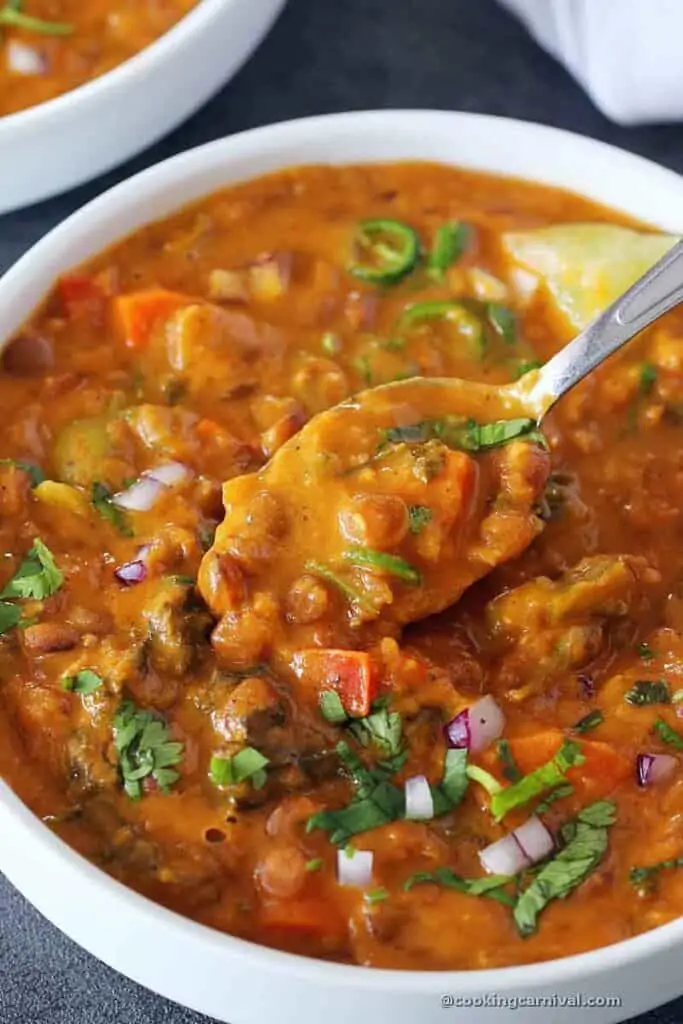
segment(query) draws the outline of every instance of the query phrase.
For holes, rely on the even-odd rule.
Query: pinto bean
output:
[[[31,654],[44,654],[72,649],[80,642],[81,633],[72,627],[64,624],[47,622],[27,627],[23,632],[23,645]]]

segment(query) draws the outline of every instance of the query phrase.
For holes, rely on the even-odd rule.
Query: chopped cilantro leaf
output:
[[[143,791],[142,780],[152,778],[163,792],[167,792],[180,776],[173,766],[182,760],[184,744],[170,740],[169,728],[163,718],[152,712],[140,709],[130,700],[124,700],[114,718],[114,745],[119,757],[119,768],[125,791],[130,798],[136,800],[141,798]]]
[[[115,505],[112,500],[112,493],[106,485],[100,482],[95,482],[92,486],[91,503],[101,517],[110,523],[123,535],[129,537],[133,536],[133,531],[128,523],[124,512]]]
[[[53,555],[40,538],[36,538],[26,557],[13,577],[5,587],[0,597],[18,598],[43,600],[57,592],[63,583],[63,575],[56,565]]]
[[[62,678],[61,684],[63,689],[67,691],[83,695],[88,695],[93,693],[103,685],[103,679],[96,673],[89,669],[84,669],[71,676],[66,676]]]

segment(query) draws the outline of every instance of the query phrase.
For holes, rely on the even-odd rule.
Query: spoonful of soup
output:
[[[218,621],[212,638],[218,656],[228,665],[251,665],[279,646],[354,646],[442,610],[457,601],[464,591],[499,565],[522,554],[544,527],[537,510],[550,472],[550,454],[542,430],[544,417],[558,400],[614,352],[683,299],[683,243],[679,243],[540,370],[531,371],[513,385],[496,386],[453,379],[412,378],[371,389],[311,419],[259,472],[229,480],[224,487],[225,516],[200,569],[199,588]]]

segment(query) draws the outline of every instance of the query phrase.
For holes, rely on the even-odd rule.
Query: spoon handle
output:
[[[527,402],[541,420],[560,397],[561,397],[608,357],[636,335],[683,300],[683,241],[679,241],[643,276],[566,346],[544,365],[528,394]]]

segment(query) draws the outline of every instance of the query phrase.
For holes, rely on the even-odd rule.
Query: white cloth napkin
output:
[[[610,119],[623,125],[683,120],[683,0],[500,0],[501,4],[518,16],[541,45],[565,65],[587,92],[597,107]]]

